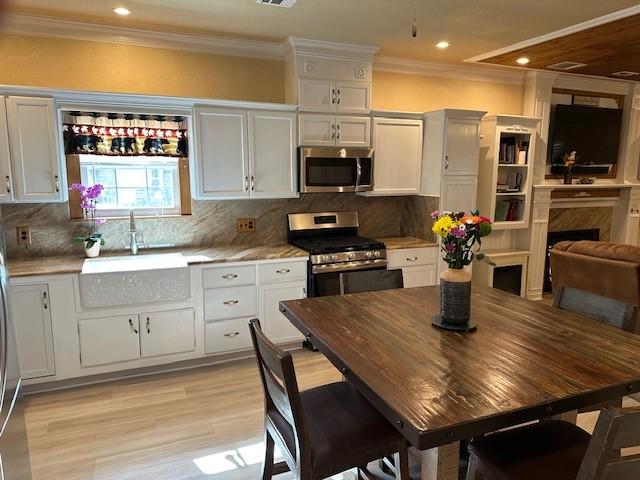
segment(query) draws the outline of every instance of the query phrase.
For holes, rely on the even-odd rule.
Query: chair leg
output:
[[[476,455],[471,453],[469,458],[467,471],[466,480],[483,480],[483,476],[479,473],[479,461]]]
[[[398,453],[398,458],[396,466],[396,480],[410,480],[409,473],[408,443],[407,442],[403,442],[400,447]]]
[[[274,473],[273,471],[274,463],[274,441],[266,428],[265,429],[264,441],[265,445],[265,456],[264,461],[262,467],[261,480],[271,480]]]

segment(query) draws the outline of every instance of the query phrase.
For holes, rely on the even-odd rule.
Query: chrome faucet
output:
[[[133,210],[130,210],[130,225],[129,229],[130,237],[130,255],[137,255],[139,247],[142,246],[143,242],[141,236],[141,232],[138,232],[135,221],[134,212]],[[138,238],[140,235],[140,239]]]

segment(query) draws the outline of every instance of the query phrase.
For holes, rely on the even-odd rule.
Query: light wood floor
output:
[[[262,456],[263,399],[255,361],[250,359],[217,366],[116,382],[27,397],[26,413],[34,480],[256,480]],[[340,380],[341,376],[321,354],[301,351],[293,355],[301,389]],[[579,417],[579,424],[591,431],[598,414],[586,414]],[[334,479],[351,480],[356,476],[347,473]],[[288,473],[277,480],[292,479]],[[631,399],[624,404],[639,404]]]

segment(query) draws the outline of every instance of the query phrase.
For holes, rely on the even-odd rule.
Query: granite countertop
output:
[[[439,244],[437,242],[433,242],[415,237],[401,236],[403,237],[389,237],[377,238],[376,240],[383,242],[388,250],[404,249],[411,248],[416,248],[433,247]]]
[[[273,259],[304,258],[308,256],[307,252],[290,245],[278,245],[274,246],[232,246],[212,247],[177,249],[179,248],[163,249],[145,249],[140,251],[140,255],[168,253],[180,253],[187,258],[187,264],[199,264],[250,261]],[[57,257],[49,257],[8,260],[8,271],[11,278],[42,275],[73,274],[81,272],[85,257],[79,256],[61,256]],[[128,256],[128,251],[101,254],[101,258],[112,256]]]

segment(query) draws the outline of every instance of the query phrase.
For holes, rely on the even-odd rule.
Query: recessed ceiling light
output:
[[[127,8],[123,6],[121,6],[113,9],[113,12],[118,15],[122,16],[126,16],[131,14],[131,11]]]
[[[516,62],[520,65],[525,65],[529,63],[530,61],[528,57],[521,57],[516,60]]]
[[[445,49],[449,47],[450,45],[448,41],[443,41],[445,40],[438,42],[436,45],[437,48],[441,49]]]

